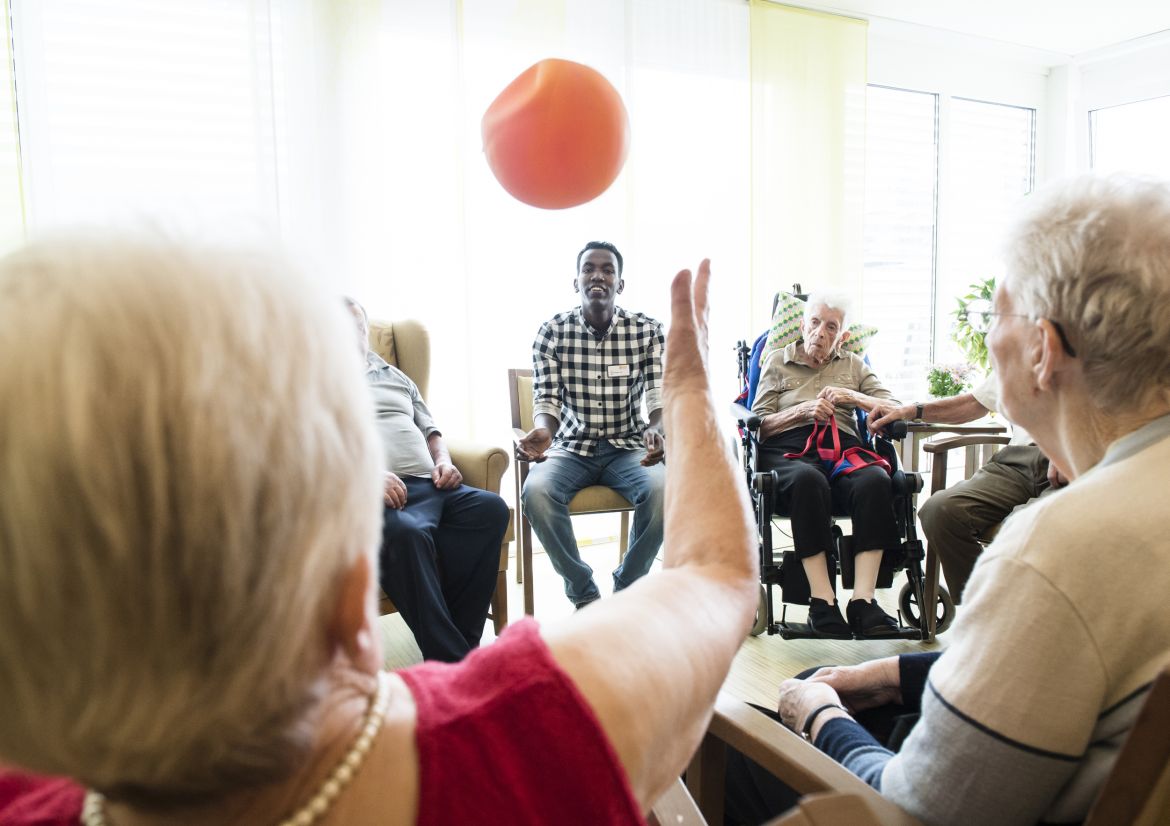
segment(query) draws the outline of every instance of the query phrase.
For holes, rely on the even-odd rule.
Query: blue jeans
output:
[[[531,465],[522,493],[524,509],[539,540],[549,556],[554,568],[564,578],[566,596],[577,605],[600,597],[589,566],[580,557],[567,505],[581,489],[595,484],[612,488],[634,505],[634,517],[627,554],[613,574],[614,590],[621,590],[648,572],[662,543],[665,466],[661,463],[645,468],[640,463],[646,452],[618,448],[603,440],[592,457],[585,457],[563,451],[552,452],[545,461]]]

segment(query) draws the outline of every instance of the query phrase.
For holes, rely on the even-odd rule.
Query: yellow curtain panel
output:
[[[828,286],[859,298],[862,259],[867,22],[785,6],[763,0],[751,0],[750,24],[752,207],[752,329],[762,328],[770,311],[772,294],[799,281],[806,289]]]

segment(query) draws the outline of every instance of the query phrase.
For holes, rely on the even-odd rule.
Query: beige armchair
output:
[[[392,322],[370,321],[369,347],[388,362],[406,373],[417,386],[424,399],[428,397],[430,364],[429,334],[420,322],[411,319]],[[500,492],[502,477],[510,463],[507,451],[497,447],[454,438],[444,432],[444,440],[455,464],[467,485],[496,493]],[[500,633],[508,621],[507,576],[510,543],[514,536],[514,511],[501,548],[496,588],[491,605],[491,616],[496,633]],[[381,614],[396,612],[392,601],[383,593],[380,602]]]

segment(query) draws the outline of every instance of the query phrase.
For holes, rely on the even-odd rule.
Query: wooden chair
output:
[[[776,824],[845,824],[895,826],[919,826],[919,822],[840,765],[795,734],[749,705],[726,694],[720,694],[707,732],[687,770],[686,787],[679,781],[653,806],[650,822],[676,826],[703,826],[723,823],[726,756],[727,746],[737,749],[803,796],[795,808],[769,822],[769,826]]]
[[[532,535],[531,524],[523,512],[521,492],[528,473],[530,463],[518,459],[515,480],[515,514],[519,514],[519,530],[517,534],[517,581],[524,584],[524,609],[526,614],[534,614],[534,604],[532,573]],[[604,486],[590,486],[580,491],[569,503],[570,515],[621,512],[619,563],[628,549],[629,518],[634,506],[612,489]],[[534,426],[533,403],[533,370],[508,369],[508,377],[514,445]]]
[[[369,347],[390,364],[399,368],[414,382],[425,400],[429,389],[430,355],[429,335],[421,323],[410,319],[392,322],[370,322]],[[469,486],[500,493],[502,477],[510,462],[506,451],[501,448],[453,438],[444,433],[444,439],[454,463]],[[507,580],[509,545],[514,535],[514,513],[502,542],[496,588],[492,598],[490,615],[496,634],[500,633],[508,621]],[[390,599],[382,592],[379,605],[382,615],[397,611]]]
[[[1010,443],[1009,436],[986,433],[957,436],[926,443],[922,448],[932,455],[931,495],[947,487],[948,459],[950,451],[961,448],[965,451],[966,470],[964,478],[968,478],[992,456],[988,449],[993,446],[997,449]],[[928,541],[925,565],[925,579],[923,593],[923,605],[932,606],[936,603],[939,585],[941,561],[936,551]],[[934,640],[937,616],[935,611],[922,611],[927,641]],[[989,541],[995,535],[993,531],[985,538]]]
[[[700,826],[723,823],[726,746],[736,748],[804,796],[795,808],[770,822],[768,826],[797,826],[801,824],[872,826],[876,824],[912,826],[916,820],[803,739],[745,703],[721,693],[706,735],[687,770],[687,783],[676,782],[653,807],[649,822],[663,826]],[[1170,821],[1170,663],[1158,675],[1083,826],[1114,826],[1119,823],[1152,826]]]

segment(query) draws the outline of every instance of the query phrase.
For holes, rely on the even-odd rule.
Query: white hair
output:
[[[812,292],[806,302],[804,315],[806,319],[814,308],[822,305],[829,309],[839,311],[842,316],[841,326],[844,330],[851,308],[851,301],[843,292],[825,289]]]
[[[1166,397],[1170,388],[1170,227],[1170,187],[1167,182],[1143,177],[1086,175],[1053,184],[1026,199],[1023,215],[1009,237],[1007,254],[1011,292],[1021,311],[1059,323],[1082,363],[1087,386],[1092,389],[1097,406],[1105,412],[1144,406],[1156,396]]]
[[[313,715],[334,653],[325,633],[343,573],[364,553],[376,562],[381,513],[380,455],[367,388],[353,354],[352,322],[336,299],[315,290],[283,260],[252,250],[201,247],[146,235],[111,236],[79,234],[35,243],[0,261],[0,494],[0,710],[0,759],[38,772],[66,775],[120,799],[161,804],[210,796],[289,774],[310,747]]]

